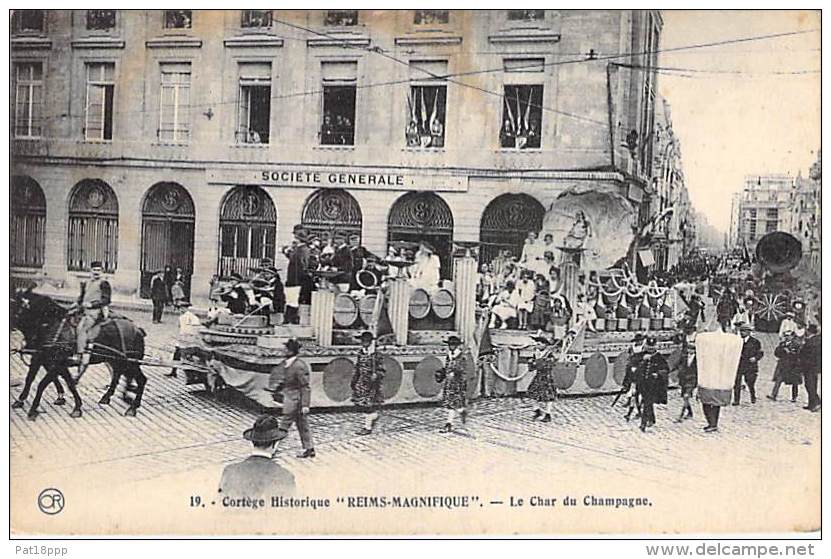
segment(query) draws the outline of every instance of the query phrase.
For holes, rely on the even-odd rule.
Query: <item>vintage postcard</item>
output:
[[[14,9],[9,12],[10,85],[9,330],[10,528],[12,536],[545,536],[720,534],[819,534],[821,491],[821,12],[521,9],[275,10]]]

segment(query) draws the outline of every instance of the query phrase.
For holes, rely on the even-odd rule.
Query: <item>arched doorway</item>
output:
[[[541,203],[529,195],[520,193],[507,193],[499,196],[490,202],[483,213],[480,225],[480,262],[487,263],[493,260],[501,251],[506,250],[517,258],[521,256],[525,239],[530,231],[539,232],[542,226],[545,210]]]
[[[75,186],[70,194],[68,228],[68,268],[71,272],[88,270],[92,261],[101,261],[105,272],[114,272],[117,266],[118,246],[118,203],[116,195],[110,186],[100,179],[84,179]]]
[[[41,268],[44,264],[46,212],[46,201],[43,191],[37,182],[32,177],[15,175],[11,179],[11,200],[9,250],[10,248],[10,265],[16,267]]]
[[[259,266],[263,258],[275,258],[277,215],[276,208],[267,192],[258,186],[237,186],[226,195],[221,206],[219,228],[220,255],[219,260],[219,276],[225,279],[235,272],[247,277],[250,269]]]
[[[388,242],[397,241],[409,241],[413,242],[428,241],[436,250],[441,262],[441,278],[447,279],[452,277],[452,246],[454,222],[451,210],[445,201],[437,195],[431,192],[410,192],[400,197],[393,205],[389,213],[388,226]]]
[[[319,189],[310,195],[304,206],[301,219],[301,223],[310,231],[316,233],[339,231],[348,234],[356,233],[360,236],[362,227],[362,212],[356,199],[343,189]]]
[[[150,279],[156,271],[162,270],[169,265],[175,273],[177,267],[182,269],[185,284],[184,288],[186,296],[190,297],[190,286],[193,267],[193,257],[195,210],[192,198],[185,188],[175,182],[160,182],[151,187],[147,194],[142,207],[142,229],[141,276],[141,297],[150,298]]]

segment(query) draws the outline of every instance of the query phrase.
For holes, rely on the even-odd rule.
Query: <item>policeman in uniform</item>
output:
[[[112,291],[109,282],[102,277],[103,269],[101,261],[93,261],[91,265],[91,278],[88,282],[82,283],[80,296],[77,302],[84,314],[77,328],[77,355],[80,361],[79,376],[84,372],[90,361],[90,354],[87,347],[88,341],[96,337],[100,329],[100,323],[109,317],[109,309]]]

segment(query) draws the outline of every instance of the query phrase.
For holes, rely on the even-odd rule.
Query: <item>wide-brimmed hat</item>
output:
[[[295,338],[289,338],[284,344],[285,348],[289,351],[296,354],[300,352],[300,345],[299,341]]]
[[[265,443],[278,441],[287,437],[288,431],[279,428],[279,420],[276,416],[266,415],[258,418],[254,423],[253,427],[244,431],[243,436],[245,439],[255,443]]]
[[[741,323],[736,324],[736,328],[740,331],[752,331],[753,329],[752,325],[749,323],[745,322],[741,322]]]
[[[462,344],[462,340],[457,336],[456,335],[452,335],[447,338],[446,337],[445,343],[450,346],[457,346]]]
[[[636,333],[632,339],[632,343],[642,342],[645,338],[645,336],[641,333]]]
[[[92,261],[90,267],[91,271],[103,271],[103,266],[101,261]]]
[[[363,331],[360,335],[356,336],[356,338],[363,342],[364,341],[371,341],[375,339],[375,338],[372,332],[368,331]]]

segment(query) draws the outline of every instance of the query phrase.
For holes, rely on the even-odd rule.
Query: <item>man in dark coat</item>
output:
[[[175,274],[171,265],[166,265],[164,270],[163,277],[164,282],[166,291],[166,303],[172,303],[172,296],[171,292],[173,285],[175,282]]]
[[[756,397],[755,386],[758,375],[758,363],[764,355],[760,342],[752,336],[752,326],[747,323],[743,323],[738,326],[740,335],[743,341],[743,345],[741,355],[738,366],[733,391],[733,405],[737,407],[740,403],[742,384],[743,381],[747,385],[752,403],[756,403]]]
[[[295,244],[290,254],[286,280],[286,323],[299,323],[298,305],[309,305],[311,301],[311,293],[313,285],[313,279],[309,273],[310,257],[310,251],[307,244],[308,236],[306,229],[301,226],[294,226]],[[294,293],[299,289],[299,294]]]
[[[285,343],[286,353],[286,360],[271,371],[269,382],[269,390],[274,393],[275,400],[282,400],[282,416],[280,420],[280,430],[288,431],[293,424],[297,425],[303,449],[296,457],[301,458],[312,458],[316,455],[308,421],[311,393],[308,366],[298,360],[300,345],[296,339],[290,339]]]
[[[657,350],[657,342],[655,338],[651,337],[646,340],[643,357],[637,369],[637,376],[640,382],[640,389],[642,408],[640,431],[645,432],[647,428],[655,424],[654,404],[666,404],[669,368],[665,358]]]
[[[150,281],[150,294],[153,305],[152,323],[161,323],[165,303],[167,299],[167,289],[162,271],[157,271],[152,277]]]
[[[716,307],[717,320],[724,331],[728,331],[730,324],[738,309],[738,303],[732,291],[729,287],[725,287],[719,300]]]
[[[374,255],[360,244],[360,235],[354,233],[349,235],[349,253],[351,262],[349,279],[350,283],[350,290],[358,290],[363,288],[357,283],[357,273],[364,268],[367,261]]]
[[[636,333],[632,341],[632,345],[629,350],[626,363],[626,371],[623,382],[621,392],[625,394],[632,392],[629,397],[627,403],[627,412],[625,415],[626,420],[629,421],[633,410],[637,409],[638,418],[641,414],[641,409],[639,388],[638,369],[644,354],[644,343],[645,339],[642,333]]]
[[[273,461],[272,458],[276,451],[277,442],[287,437],[287,432],[279,428],[279,421],[275,416],[266,415],[257,419],[252,428],[245,431],[243,435],[245,439],[251,441],[254,447],[251,456],[242,461],[228,465],[223,471],[219,487],[219,492],[223,498],[238,499],[269,499],[273,496],[293,496],[296,490],[296,484],[293,474]]]
[[[818,377],[821,373],[821,357],[822,353],[821,344],[821,336],[816,325],[812,324],[807,327],[807,335],[806,340],[800,351],[799,356],[801,367],[808,396],[808,401],[804,409],[814,412],[818,411],[821,407],[821,399],[818,393]]]
[[[691,400],[694,392],[698,384],[698,367],[695,342],[696,330],[694,323],[684,323],[681,347],[681,361],[678,368],[678,382],[683,400],[683,404],[680,416],[675,421],[680,423],[685,419],[693,419],[693,412],[691,404]]]

